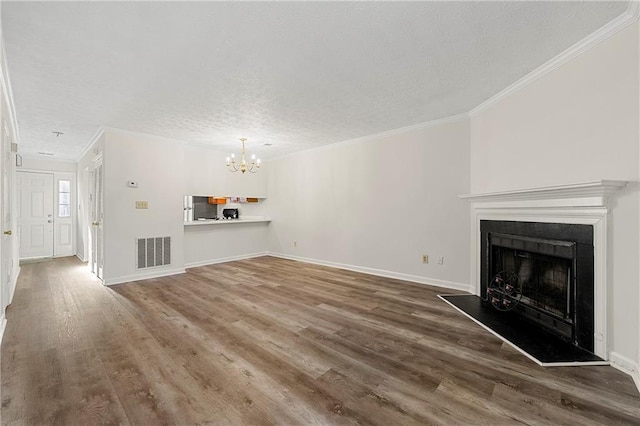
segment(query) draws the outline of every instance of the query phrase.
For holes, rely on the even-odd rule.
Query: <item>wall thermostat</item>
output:
[[[137,188],[138,186],[138,182],[136,181],[127,181],[127,186],[133,188]]]

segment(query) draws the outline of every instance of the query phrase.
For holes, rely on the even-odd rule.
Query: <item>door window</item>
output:
[[[71,180],[59,180],[58,197],[58,217],[63,218],[71,216]]]

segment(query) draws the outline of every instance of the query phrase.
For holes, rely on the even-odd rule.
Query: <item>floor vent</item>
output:
[[[147,268],[168,265],[171,263],[171,237],[155,237],[153,238],[141,238],[136,240],[137,248],[137,269]]]

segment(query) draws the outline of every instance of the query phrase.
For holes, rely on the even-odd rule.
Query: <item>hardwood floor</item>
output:
[[[442,289],[268,257],[192,269],[186,274],[104,288],[86,272],[86,266],[73,258],[23,265],[13,304],[7,310],[8,322],[2,346],[2,422],[6,424],[205,424],[384,424],[640,424],[640,396],[630,377],[610,367],[541,368],[437,298]]]

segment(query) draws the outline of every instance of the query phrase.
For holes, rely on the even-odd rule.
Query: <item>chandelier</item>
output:
[[[255,155],[251,155],[251,161],[249,164],[246,160],[245,155],[245,146],[246,138],[240,138],[241,144],[242,142],[241,160],[238,165],[236,165],[235,156],[233,153],[231,156],[226,158],[226,165],[230,172],[235,172],[240,171],[244,173],[248,171],[255,174],[260,167],[261,163],[261,159],[256,159]]]

